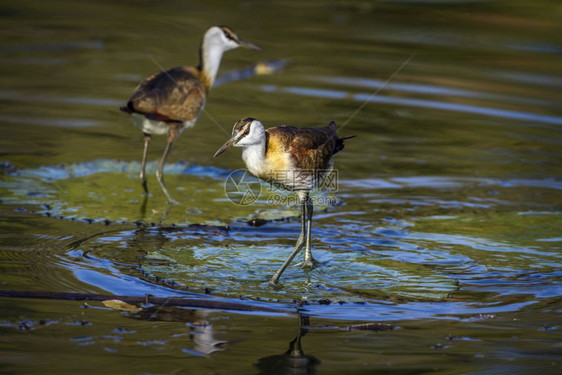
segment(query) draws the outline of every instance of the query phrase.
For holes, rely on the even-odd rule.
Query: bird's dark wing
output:
[[[157,73],[145,79],[135,90],[129,100],[127,107],[130,111],[140,113],[154,120],[183,122],[192,120],[198,117],[205,102],[206,92],[198,77],[198,73],[195,69],[187,67],[178,67],[166,71]]]
[[[331,125],[327,127],[311,128],[297,128],[288,126],[284,126],[267,129],[270,138],[276,138],[275,144],[281,144],[285,146],[285,151],[290,153],[297,168],[302,169],[323,169],[328,168],[331,157],[335,151],[337,136],[335,124]]]

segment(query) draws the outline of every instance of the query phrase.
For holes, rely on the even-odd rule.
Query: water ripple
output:
[[[374,95],[370,93],[353,94],[345,91],[330,90],[314,88],[300,87],[286,87],[269,85],[261,87],[261,91],[270,93],[275,92],[280,92],[303,96],[328,98],[337,99],[350,99],[361,102],[366,102],[424,108],[429,109],[469,113],[487,116],[497,117],[527,122],[536,122],[555,125],[562,125],[562,117],[556,116],[494,108],[481,107],[474,105],[446,102],[433,100],[395,97],[394,96]]]

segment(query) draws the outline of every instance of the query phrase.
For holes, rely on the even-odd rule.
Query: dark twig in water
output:
[[[62,300],[85,301],[95,301],[118,300],[132,304],[145,304],[175,306],[221,310],[244,311],[250,311],[274,313],[293,314],[293,310],[289,308],[284,309],[280,308],[272,308],[219,300],[213,299],[205,299],[181,297],[155,297],[151,295],[141,296],[126,296],[108,295],[87,293],[67,292],[33,291],[13,290],[1,290],[0,297],[15,298],[55,299]]]

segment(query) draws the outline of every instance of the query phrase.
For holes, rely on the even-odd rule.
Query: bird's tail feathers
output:
[[[339,137],[337,138],[333,154],[335,154],[340,151],[344,149],[344,140],[345,140],[357,137],[355,136],[357,135],[350,135],[352,136],[348,136],[340,138]]]
[[[132,106],[132,103],[129,101],[126,106],[121,106],[120,109],[122,111],[130,114],[131,113],[135,112]]]

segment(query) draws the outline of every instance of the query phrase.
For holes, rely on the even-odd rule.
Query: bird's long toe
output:
[[[306,259],[296,265],[305,270],[310,270],[316,268],[319,264],[320,263],[313,258],[309,258],[311,259]]]

